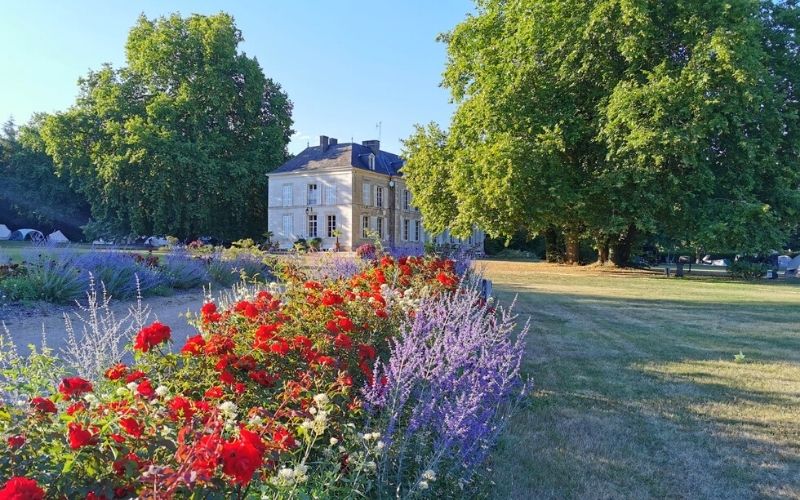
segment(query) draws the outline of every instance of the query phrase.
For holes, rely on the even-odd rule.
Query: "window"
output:
[[[415,221],[414,222],[414,241],[420,241],[421,237],[421,221],[417,220]]]
[[[312,238],[317,237],[317,214],[312,214],[308,216],[308,237]]]
[[[282,218],[283,232],[283,236],[287,238],[291,237],[293,233],[293,220],[291,215],[285,214]]]
[[[367,183],[363,183],[362,186],[362,203],[367,206],[370,205],[371,184]]]
[[[375,206],[381,208],[384,206],[383,203],[383,187],[377,186],[376,187],[376,191]]]
[[[336,205],[336,185],[325,186],[325,204],[330,205]]]
[[[367,215],[362,215],[362,222],[361,226],[362,230],[362,238],[369,238],[370,222],[369,216]]]
[[[403,233],[402,238],[405,242],[410,240],[410,222],[412,222],[408,219],[403,219],[402,223],[403,225]]]
[[[369,169],[374,171],[375,169],[375,155],[371,153],[370,152],[368,159]]]
[[[410,210],[410,206],[411,194],[409,190],[404,190],[403,209],[406,210]]]
[[[332,238],[330,237],[335,237],[334,232],[335,232],[337,227],[336,224],[336,215],[328,215],[327,218],[327,237]]]
[[[293,193],[292,184],[284,184],[282,188],[282,196],[283,206],[286,207],[292,206],[293,202]]]
[[[383,218],[381,217],[377,217],[376,220],[376,230],[379,238],[382,239],[384,238],[383,222]]]
[[[307,205],[317,205],[319,201],[318,194],[318,187],[316,183],[312,184],[308,184],[307,201]]]

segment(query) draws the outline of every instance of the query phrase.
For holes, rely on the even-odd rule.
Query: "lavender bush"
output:
[[[145,293],[168,282],[165,277],[157,268],[149,267],[136,261],[133,255],[128,253],[108,251],[109,252],[93,252],[82,254],[75,259],[76,266],[83,270],[86,284],[83,290],[88,289],[89,276],[92,276],[96,282],[103,283],[108,294],[118,299],[135,297],[138,291]],[[139,289],[137,291],[137,278]]]
[[[198,287],[208,283],[209,279],[208,267],[203,260],[193,257],[185,252],[176,251],[162,258],[161,265],[167,281],[170,287],[176,289],[189,289]]]
[[[491,448],[514,406],[526,389],[520,370],[528,324],[515,336],[515,318],[510,307],[493,310],[490,303],[483,301],[476,286],[466,284],[459,293],[423,301],[414,317],[401,326],[401,335],[392,342],[390,357],[386,364],[376,366],[373,384],[365,390],[365,399],[372,416],[370,428],[379,434],[387,450],[378,466],[378,496],[413,497],[437,481],[443,481],[436,486],[454,485],[465,488]]]

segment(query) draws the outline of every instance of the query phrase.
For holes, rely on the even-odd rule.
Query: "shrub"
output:
[[[102,283],[108,293],[112,296],[118,298],[131,298],[137,295],[137,277],[140,292],[146,294],[167,283],[167,281],[157,268],[149,267],[146,262],[142,263],[137,262],[135,257],[129,253],[113,252],[92,252],[81,255],[76,259],[76,265],[92,276],[97,283]]]
[[[310,249],[316,250],[320,250],[322,243],[322,239],[318,237],[315,237],[310,240],[309,239],[308,245]]]
[[[365,260],[374,260],[377,254],[375,245],[367,243],[361,245],[357,248],[355,252],[358,257]]]
[[[520,388],[517,372],[520,339],[510,339],[510,318],[483,305],[471,309],[474,292],[459,290],[453,262],[437,259],[385,257],[347,280],[307,281],[298,269],[287,269],[285,286],[256,291],[250,286],[237,289],[242,293],[254,292],[222,310],[214,303],[205,304],[195,322],[200,334],[187,340],[178,354],[169,352],[170,328],[157,322],[139,329],[134,341],[135,363],[109,366],[103,380],[91,381],[73,377],[24,395],[25,405],[5,405],[0,432],[14,439],[0,440],[0,477],[26,476],[53,498],[93,497],[308,498],[397,496],[416,495],[427,487],[432,495],[448,493],[450,485],[464,485],[484,457],[514,392]],[[406,455],[411,465],[399,466],[401,434],[419,448],[421,463],[416,463],[416,449]],[[403,404],[390,406],[384,396],[409,393]],[[412,374],[401,364],[413,361],[421,370]],[[408,415],[393,420],[390,408],[397,408]],[[400,476],[388,477],[388,472],[402,470]],[[369,402],[368,414],[364,408],[364,394]],[[454,495],[469,496],[468,489]]]
[[[166,256],[162,260],[161,265],[168,284],[171,287],[175,289],[190,289],[195,288],[207,283],[209,279],[209,274],[208,267],[204,261],[193,257],[185,253],[180,253],[176,252]]]
[[[731,276],[738,279],[749,280],[757,280],[764,276],[768,268],[768,267],[765,263],[752,262],[744,260],[739,260],[734,262],[729,266],[728,271]]]

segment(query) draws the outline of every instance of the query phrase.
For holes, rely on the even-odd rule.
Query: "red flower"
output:
[[[341,317],[337,322],[338,327],[342,330],[346,332],[350,332],[354,329],[354,325],[351,319],[347,317]]]
[[[365,344],[360,344],[358,347],[358,353],[361,360],[371,360],[376,358],[377,354],[376,349],[372,346]]]
[[[121,378],[127,374],[128,368],[125,364],[120,363],[113,366],[105,371],[105,377],[111,380],[117,380]]]
[[[143,352],[147,352],[154,347],[170,339],[171,331],[169,327],[157,321],[150,325],[141,329],[138,333],[135,340],[134,349],[139,350]]]
[[[86,409],[86,403],[82,401],[79,401],[69,406],[65,411],[67,415],[72,416]]]
[[[235,379],[233,374],[227,370],[223,370],[220,374],[219,378],[221,382],[222,382],[226,384],[233,384],[235,383]]]
[[[201,335],[196,335],[187,339],[185,344],[181,350],[181,353],[185,354],[198,355],[202,353],[206,344],[205,341]],[[208,303],[212,305],[214,304]]]
[[[150,398],[155,395],[155,391],[151,384],[150,379],[145,379],[137,385],[137,393],[143,397]]]
[[[339,333],[339,329],[335,320],[329,320],[325,323],[325,327],[330,333],[335,334]]]
[[[36,481],[25,477],[14,476],[8,480],[0,491],[0,499],[17,500],[42,500],[45,494],[44,490],[38,485]]]
[[[456,286],[457,282],[456,278],[448,274],[441,270],[436,276],[436,278],[441,284],[447,288],[452,288]]]
[[[132,372],[126,376],[125,381],[128,383],[135,382],[146,377],[146,373],[142,371],[138,370],[133,372]]]
[[[36,411],[44,413],[56,413],[57,409],[54,403],[49,399],[36,396],[31,401],[31,405],[34,409]]]
[[[386,310],[384,309],[379,309],[375,311],[376,315],[377,316],[381,318],[388,318],[388,314]]]
[[[300,335],[294,337],[292,343],[295,348],[302,349],[306,349],[311,348],[313,344],[311,340],[307,337]]]
[[[124,475],[129,471],[133,473],[140,470],[145,466],[145,462],[133,452],[128,453],[128,454],[112,463],[112,468],[115,473],[120,476]]]
[[[182,419],[185,422],[189,422],[194,414],[191,403],[188,399],[177,395],[176,397],[172,398],[167,405],[170,413],[170,418],[175,421]]]
[[[68,437],[71,449],[78,449],[85,446],[93,445],[95,442],[95,437],[89,430],[74,422],[70,422],[68,425]]]
[[[336,336],[334,342],[337,347],[344,349],[348,349],[352,347],[352,341],[350,337],[343,333]]]
[[[322,295],[321,302],[324,306],[332,306],[343,303],[343,298],[339,295],[329,290],[325,290]]]
[[[288,450],[296,446],[296,442],[291,432],[284,428],[279,428],[272,432],[272,438],[275,444],[279,446],[282,450]]]
[[[144,429],[143,425],[133,418],[122,418],[119,422],[121,427],[130,435],[135,438],[139,438],[143,436]]]
[[[244,316],[250,319],[254,319],[258,316],[259,312],[255,305],[246,300],[242,300],[235,305],[234,310],[240,313]]]
[[[267,386],[271,386],[277,381],[278,377],[269,374],[263,370],[253,370],[249,374],[250,379],[261,385]]]
[[[321,365],[328,366],[334,366],[336,363],[335,359],[329,356],[318,356],[315,361],[319,364]]]
[[[222,447],[221,456],[223,473],[233,478],[234,482],[240,485],[245,485],[249,483],[254,473],[262,464],[262,453],[248,441],[240,438],[239,440],[225,442]]]
[[[323,287],[319,282],[313,281],[306,281],[304,285],[305,288],[313,290],[319,290],[323,288]]]
[[[26,439],[23,435],[14,435],[16,436],[11,436],[7,438],[7,442],[9,447],[13,449],[22,447],[21,446],[25,443]]]
[[[272,343],[269,348],[271,352],[284,356],[288,353],[290,348],[288,342],[283,339],[279,339]]]
[[[255,340],[254,347],[263,350],[268,350],[269,346],[269,341],[274,338],[281,324],[267,324],[259,326],[254,335]]]
[[[214,334],[209,337],[205,345],[205,353],[211,355],[220,355],[228,353],[232,351],[235,345],[233,340],[229,337],[219,334]]]
[[[204,397],[210,399],[217,399],[223,397],[223,391],[222,387],[218,386],[214,386],[205,391]]]
[[[93,390],[92,384],[88,381],[79,377],[67,377],[69,378],[64,378],[59,386],[59,392],[67,397],[79,396],[85,393],[90,392]]]
[[[204,304],[201,308],[201,313],[203,316],[207,316],[213,314],[217,312],[217,307],[213,302],[209,302]]]
[[[107,497],[103,494],[99,495],[92,491],[90,491],[87,495],[85,500],[107,500]]]

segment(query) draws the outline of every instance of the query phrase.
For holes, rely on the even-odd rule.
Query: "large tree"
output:
[[[41,131],[48,149],[58,167],[69,173],[76,186],[90,201],[95,227],[118,234],[144,234],[163,233],[184,237],[207,234],[228,240],[261,233],[266,226],[266,172],[285,161],[292,123],[290,102],[278,83],[266,78],[257,60],[237,51],[243,39],[231,16],[222,13],[211,16],[193,15],[184,19],[177,14],[152,20],[142,16],[130,32],[126,46],[127,65],[117,70],[107,65],[79,80],[80,94],[73,108],[47,118]]]
[[[44,145],[40,134],[41,122],[44,116],[36,114],[27,125],[18,128],[10,118],[3,126],[0,136],[0,222],[15,228],[24,227],[33,227],[48,233],[56,229],[62,230],[70,239],[82,239],[81,226],[87,222],[89,216],[87,203],[83,197],[71,189],[67,178],[56,175],[55,168],[51,159],[44,151]]]
[[[446,134],[435,125],[420,128],[406,141],[406,177],[431,231],[442,231],[446,226],[463,235],[475,223],[493,236],[510,236],[521,227],[532,234],[563,232],[569,261],[575,259],[580,238],[594,238],[603,255],[610,245],[615,263],[627,263],[631,244],[639,234],[658,232],[676,240],[712,249],[755,251],[778,247],[798,221],[800,165],[798,134],[798,54],[796,32],[800,19],[796,1],[774,2],[750,0],[479,0],[478,11],[442,37],[449,49],[444,81],[458,107]],[[426,188],[428,183],[442,187],[434,191]]]

